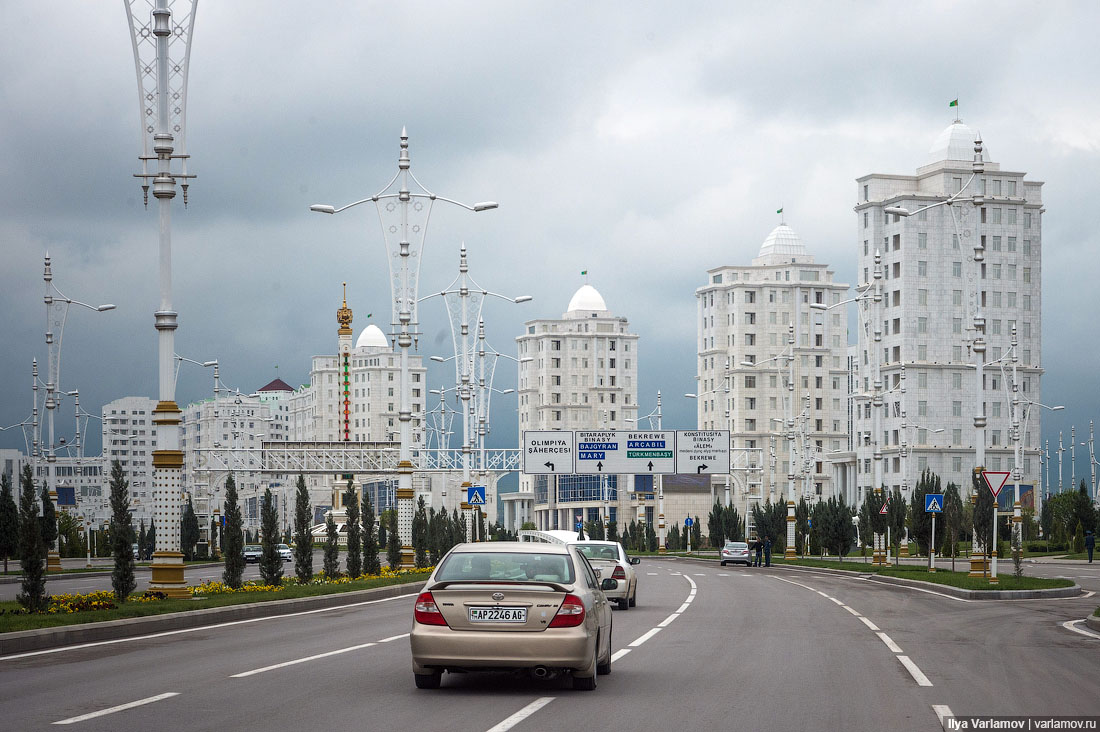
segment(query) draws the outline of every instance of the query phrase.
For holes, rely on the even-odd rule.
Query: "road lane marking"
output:
[[[1085,620],[1072,620],[1061,623],[1062,626],[1067,629],[1082,635],[1097,639],[1100,639],[1100,634],[1095,633],[1081,628],[1077,628],[1075,624],[1086,622]]]
[[[877,632],[878,636],[889,649],[894,653],[899,654],[903,652],[901,648],[884,632]]]
[[[659,574],[656,572],[647,572],[647,576],[656,576]]]
[[[696,573],[695,576],[707,576],[707,574],[705,573]]]
[[[66,725],[84,721],[104,716],[170,698],[178,695],[178,692],[168,692],[158,695],[127,703],[106,709],[58,721],[51,723],[55,725]]]
[[[524,720],[555,699],[555,697],[542,697],[529,704],[491,728],[486,732],[505,732]]]
[[[726,577],[730,576],[729,574],[725,573],[719,573],[718,576],[721,577]]]
[[[672,614],[660,623],[657,626],[662,628],[665,627],[677,618],[680,614],[680,611]]]
[[[865,617],[861,616],[858,616],[861,621],[871,630],[877,632],[880,630],[875,624]]]
[[[231,675],[230,678],[242,678],[294,665],[349,652],[377,645],[375,641],[345,648],[313,655],[260,668],[236,674]]]
[[[909,657],[904,655],[895,656],[910,673],[918,685],[924,687],[931,687],[933,684]]]
[[[685,612],[688,607],[690,604],[689,602],[685,602],[678,608],[675,614],[679,614]]]
[[[625,648],[619,650],[612,654],[611,658],[612,662],[616,662],[631,652],[631,648]]]
[[[829,599],[836,604],[842,607],[844,607],[843,603],[837,599],[832,597],[827,598]]]
[[[663,628],[659,627],[655,627],[650,630],[629,644],[632,649],[640,646],[657,634]]]
[[[840,605],[842,607],[853,615],[860,618],[860,614],[852,608],[848,606],[844,605]]]
[[[1,656],[0,661],[12,660],[22,658],[101,646],[152,639],[174,635],[212,630],[244,624],[296,617],[374,604],[416,596],[416,592],[391,597],[310,610],[214,624],[191,628],[187,628],[137,636],[99,641]]]
[[[945,718],[950,717],[954,717],[955,715],[947,705],[932,705],[932,709],[936,714],[942,727],[946,730],[946,725]]]
[[[744,577],[748,577],[752,575],[748,573],[741,573],[740,576]]]
[[[385,643],[400,639],[402,638],[409,637],[410,633],[404,633],[397,635],[393,636],[377,641],[379,643]]]

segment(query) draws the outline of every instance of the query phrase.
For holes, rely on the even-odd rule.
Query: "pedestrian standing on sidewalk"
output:
[[[762,562],[763,541],[758,538],[754,543],[753,548],[755,551],[755,557],[753,562],[753,566],[757,567],[761,566]]]
[[[765,561],[765,566],[770,567],[771,555],[771,541],[770,537],[766,537],[763,545]]]
[[[1092,564],[1095,545],[1095,536],[1092,530],[1086,531],[1085,542],[1085,546],[1088,556],[1088,562]]]

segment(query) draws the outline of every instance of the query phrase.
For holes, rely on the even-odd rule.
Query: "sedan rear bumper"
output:
[[[595,636],[589,637],[588,631],[583,625],[575,628],[552,628],[532,632],[457,631],[445,626],[432,626],[414,623],[410,638],[414,673],[425,673],[430,669],[525,669],[543,666],[550,668],[584,670],[589,668],[594,650]]]

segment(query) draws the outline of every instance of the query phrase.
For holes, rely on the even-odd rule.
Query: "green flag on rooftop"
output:
[[[949,108],[952,107],[957,107],[958,105],[958,99],[955,99],[949,103]]]

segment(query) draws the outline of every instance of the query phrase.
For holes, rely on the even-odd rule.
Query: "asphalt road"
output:
[[[608,728],[634,730],[940,730],[939,714],[1099,714],[1100,634],[1086,635],[1063,626],[1095,609],[1096,599],[1000,602],[972,602],[867,580],[784,568],[744,569],[678,560],[648,559],[641,563],[638,608],[614,612],[614,667],[595,692],[574,692],[563,678],[544,682],[498,675],[445,675],[441,690],[415,690],[409,660],[410,596],[295,615],[233,623],[131,640],[0,658],[0,716],[6,729],[42,729],[69,720],[79,729],[263,730],[322,729],[493,731]]]

